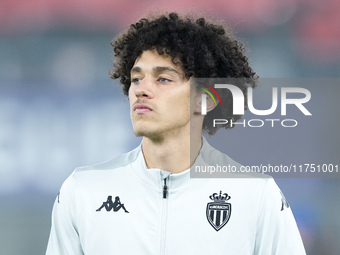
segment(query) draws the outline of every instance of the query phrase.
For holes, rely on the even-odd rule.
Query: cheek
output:
[[[134,89],[131,85],[128,91],[128,98],[130,102],[130,105],[132,103],[132,99],[133,99],[135,94]]]
[[[188,91],[184,91],[181,95],[181,99],[178,103],[178,107],[181,107],[183,112],[185,112],[187,115],[190,111],[191,107],[191,103],[192,99],[191,100],[191,95],[190,91],[186,90]]]
[[[133,89],[131,85],[128,90],[128,97],[130,98],[132,94],[132,91]]]
[[[200,105],[201,99],[201,94],[197,92],[198,91],[194,88],[195,89],[191,89],[190,96],[190,106],[191,112],[192,112],[196,111],[197,105]]]

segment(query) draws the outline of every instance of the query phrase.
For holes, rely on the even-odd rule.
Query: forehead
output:
[[[133,69],[136,70],[135,66],[143,70],[154,70],[155,67],[168,67],[175,70],[179,73],[184,74],[184,71],[181,65],[179,60],[175,59],[175,61],[173,61],[171,57],[167,54],[160,55],[156,50],[149,50],[145,51],[136,59],[134,64]]]

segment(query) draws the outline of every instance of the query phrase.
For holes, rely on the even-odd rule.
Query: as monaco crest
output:
[[[207,219],[211,226],[217,231],[218,231],[226,225],[230,218],[231,212],[231,204],[226,202],[227,201],[231,198],[227,193],[222,194],[221,190],[219,195],[216,193],[212,194],[209,198],[214,201],[207,204],[206,213]]]

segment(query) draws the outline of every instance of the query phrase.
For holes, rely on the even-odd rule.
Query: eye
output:
[[[131,83],[135,84],[139,84],[140,83],[142,79],[140,78],[133,78],[131,82]]]
[[[163,77],[161,77],[157,80],[162,83],[167,83],[171,82],[171,80]]]

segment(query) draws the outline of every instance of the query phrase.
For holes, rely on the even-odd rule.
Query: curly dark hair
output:
[[[248,86],[255,87],[257,76],[253,70],[249,67],[248,58],[244,55],[245,50],[242,44],[236,40],[229,29],[224,24],[215,24],[207,22],[205,18],[201,18],[195,19],[188,16],[181,17],[176,13],[164,14],[157,17],[143,18],[136,23],[131,25],[129,29],[117,37],[111,44],[114,49],[115,57],[115,62],[113,67],[110,71],[111,78],[115,79],[119,78],[123,88],[124,94],[128,95],[128,91],[131,83],[130,76],[130,72],[136,60],[144,51],[156,49],[160,55],[165,54],[169,55],[175,64],[175,59],[179,59],[187,79],[194,78],[236,78],[234,85],[238,86],[246,95]],[[213,127],[211,124],[215,116],[224,116],[225,119],[236,121],[242,116],[232,114],[232,98],[231,94],[227,89],[218,90],[223,103],[223,107],[216,107],[204,117],[203,130],[212,135],[217,132],[218,127]],[[232,125],[226,125],[225,128],[232,128]]]

